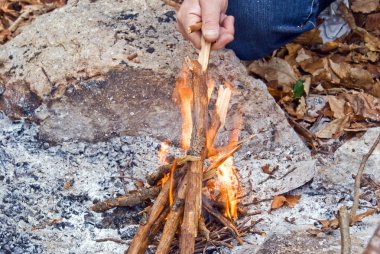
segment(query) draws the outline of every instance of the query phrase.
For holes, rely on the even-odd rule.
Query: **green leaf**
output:
[[[304,85],[302,80],[297,80],[293,87],[293,90],[294,98],[297,99],[301,98],[304,92]]]

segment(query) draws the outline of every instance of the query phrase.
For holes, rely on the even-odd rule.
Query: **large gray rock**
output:
[[[178,144],[180,123],[178,110],[170,98],[175,83],[175,79],[184,61],[185,56],[196,57],[196,52],[175,30],[175,12],[165,7],[159,0],[146,2],[142,1],[121,1],[116,4],[112,1],[70,1],[67,6],[38,18],[17,37],[0,48],[0,58],[4,64],[1,72],[6,78],[6,90],[2,99],[9,115],[17,111],[16,117],[24,113],[40,123],[40,137],[48,141],[57,142],[73,140],[95,141],[104,140],[117,135],[151,136],[161,139],[166,138]],[[248,75],[245,68],[231,51],[213,52],[210,64],[210,72],[219,84],[221,80],[231,80],[236,87],[229,115],[233,115],[235,110],[242,109],[244,116],[244,124],[241,129],[242,137],[257,133],[257,137],[248,142],[238,155],[237,159],[244,185],[252,186],[245,191],[257,190],[262,197],[285,192],[302,185],[313,177],[315,163],[310,157],[308,150],[289,125],[283,113],[269,94],[261,81],[255,80]],[[29,97],[39,99],[31,109],[9,99],[20,82],[30,87]],[[271,168],[279,167],[274,176],[266,182],[261,181],[267,176],[260,169],[265,164],[269,164]],[[230,117],[225,128],[221,131],[219,141],[224,142],[234,127]],[[128,60],[128,56],[136,52],[139,56],[133,60]]]
[[[354,185],[354,179],[352,179],[352,175],[356,175],[358,171],[361,162],[364,155],[367,154],[374,142],[380,133],[380,128],[371,128],[363,136],[355,137],[344,144],[334,153],[334,161],[328,166],[324,166],[320,167],[318,174],[316,178],[316,183],[321,182],[327,188],[335,188],[337,189],[341,187],[352,189]],[[380,177],[380,145],[378,145],[369,158],[364,169],[364,173],[371,175],[375,181],[379,181]]]

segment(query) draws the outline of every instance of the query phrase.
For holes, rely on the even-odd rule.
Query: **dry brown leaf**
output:
[[[340,119],[338,118],[344,118],[346,115],[344,110],[345,102],[344,100],[340,100],[338,99],[334,96],[328,96],[327,100],[330,108],[333,113],[334,118]]]
[[[349,119],[350,118],[349,116],[345,116],[345,117],[333,120],[323,128],[315,133],[315,135],[319,138],[324,139],[337,138],[341,136],[344,132],[344,129],[348,127]]]
[[[279,195],[274,197],[271,206],[271,210],[277,209],[284,206],[285,205],[291,208],[293,208],[299,201],[301,197],[300,195]]]
[[[351,8],[353,12],[369,13],[375,11],[378,7],[379,9],[379,0],[352,0],[351,4]]]
[[[352,220],[351,224],[353,224],[359,221],[362,221],[364,218],[374,214],[378,209],[370,209],[360,214],[355,215]]]
[[[373,51],[380,52],[380,39],[367,32],[365,29],[359,28],[361,29],[357,28],[359,29],[357,30],[359,34],[363,34],[363,38],[365,42],[365,44],[369,50]]]
[[[335,229],[339,228],[339,219],[337,218],[335,218],[331,220],[318,220],[319,224],[320,222],[322,226],[320,230],[321,232],[325,232],[331,229]],[[352,219],[351,223],[350,223],[351,225],[354,224],[359,221],[363,220],[364,218],[374,214],[378,209],[376,208],[372,209],[370,209],[360,214],[355,215]]]
[[[372,51],[368,51],[367,49],[367,52],[365,52],[351,51],[347,56],[350,60],[350,61],[358,63],[369,62],[376,63],[379,59],[380,56],[378,52]],[[362,51],[364,51],[363,49]]]
[[[248,68],[250,72],[255,74],[266,80],[269,83],[277,85],[283,85],[290,86],[294,84],[299,78],[299,77],[295,72],[288,62],[282,59],[277,57],[273,57],[268,61],[258,60],[253,62]]]
[[[266,165],[262,166],[262,171],[266,174],[272,175],[273,171],[271,170],[270,169],[270,165],[268,164],[264,164]]]
[[[336,84],[340,83],[340,79],[331,69],[329,65],[328,57],[324,57],[320,58],[314,53],[309,50],[301,49],[298,52],[298,56],[296,57],[296,61],[300,66],[302,70],[312,75],[312,83],[331,83]]]
[[[379,52],[380,50],[380,39],[372,35],[362,28],[357,26],[355,19],[350,9],[342,2],[340,2],[339,5],[339,9],[344,19],[349,25],[354,32],[362,37],[365,42],[366,47],[370,50]]]
[[[322,232],[320,229],[312,228],[308,229],[305,231],[308,232],[310,235],[315,237],[319,235],[318,234]]]
[[[368,32],[370,32],[376,36],[379,36],[380,34],[380,12],[378,13],[369,14],[366,21],[365,28]]]
[[[67,190],[71,188],[71,182],[72,181],[68,180],[65,182],[64,189],[66,189]]]
[[[306,106],[306,102],[305,97],[302,97],[299,99],[299,103],[296,109],[295,115],[297,118],[298,119],[302,119],[305,115],[307,111]]]
[[[377,81],[373,86],[370,92],[372,95],[378,98],[380,98],[380,81]]]
[[[320,32],[318,28],[316,28],[304,33],[303,33],[294,40],[295,43],[298,43],[305,46],[313,46],[317,44],[322,44],[323,42],[320,36]]]
[[[338,95],[337,98],[345,100],[347,103],[345,104],[350,106],[350,110],[352,110],[353,115],[362,117],[363,118],[369,120],[376,121],[380,121],[380,99],[374,97],[374,96],[364,93],[360,92],[362,93],[354,93],[350,94],[346,93]],[[347,113],[347,108],[346,111]]]
[[[296,67],[298,65],[295,59],[297,59],[296,58],[298,54],[298,50],[299,50],[303,47],[299,44],[295,43],[290,43],[285,46],[288,52],[284,59],[293,67]]]
[[[320,222],[322,226],[321,231],[324,232],[328,231],[330,229],[335,229],[339,228],[339,222],[338,218],[334,218],[336,219],[328,220],[319,220],[319,224]]]
[[[304,76],[300,79],[305,81],[303,82],[304,86],[304,90],[306,95],[309,95],[311,84],[311,78],[308,74],[306,77],[306,75]]]

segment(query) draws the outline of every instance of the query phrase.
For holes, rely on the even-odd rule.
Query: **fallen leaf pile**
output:
[[[53,10],[66,4],[66,0],[0,0],[0,44],[4,43],[19,33],[22,27],[32,20],[37,16],[48,12]]]
[[[340,3],[339,10],[351,29],[350,33],[334,41],[323,44],[319,34],[319,30],[315,29],[302,35],[291,43],[276,51],[273,56],[264,60],[255,61],[248,66],[248,70],[265,81],[269,91],[279,104],[286,112],[290,123],[312,148],[317,151],[321,143],[329,139],[343,139],[354,132],[363,131],[370,127],[380,126],[380,5],[378,0],[357,0],[352,2],[351,9]],[[315,105],[315,101],[319,101],[321,105]]]

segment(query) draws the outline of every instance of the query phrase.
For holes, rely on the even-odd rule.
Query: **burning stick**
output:
[[[129,254],[140,254],[144,253],[147,247],[148,243],[145,246],[144,242],[147,241],[149,235],[152,228],[157,222],[168,203],[168,199],[170,186],[170,181],[167,181],[164,185],[153,206],[150,212],[148,220],[145,224],[140,224],[135,236],[132,241],[126,253]],[[177,179],[175,176],[173,181],[177,183]]]
[[[205,251],[209,247],[223,246],[232,247],[230,241],[235,239],[242,244],[241,236],[249,232],[252,226],[241,226],[243,234],[240,234],[238,229],[230,219],[236,219],[237,215],[238,195],[240,187],[233,162],[232,156],[240,147],[238,140],[239,131],[233,131],[227,146],[223,147],[214,147],[214,140],[220,128],[224,125],[230,98],[232,94],[232,86],[228,83],[219,87],[215,108],[210,119],[208,113],[209,102],[214,86],[214,82],[207,84],[207,69],[211,45],[202,38],[202,48],[199,55],[198,61],[186,59],[188,69],[184,69],[181,76],[177,81],[176,90],[181,106],[183,124],[182,141],[183,149],[188,150],[187,156],[177,159],[173,163],[161,167],[154,173],[149,176],[148,181],[152,186],[169,175],[170,181],[164,181],[162,189],[150,211],[147,222],[141,224],[126,254],[140,254],[144,253],[149,243],[158,232],[162,225],[165,224],[157,249],[157,253],[162,254],[179,250],[182,253],[189,254],[201,248]],[[206,194],[210,185],[217,183],[216,191],[220,191],[221,195],[216,200],[211,196],[212,200],[202,196],[202,186]],[[215,219],[206,223],[202,215],[202,207],[205,216],[209,213]],[[208,158],[212,165],[204,175],[204,162]],[[212,206],[213,201],[219,202],[221,207]],[[212,178],[216,178],[207,183],[203,180]],[[221,213],[221,208],[225,208],[225,216]],[[174,237],[179,229],[179,239]],[[186,169],[186,176],[182,178],[184,169]],[[213,151],[211,158],[209,149]],[[209,129],[209,119],[212,124]],[[237,126],[235,130],[241,130]]]
[[[192,81],[193,87],[193,119],[194,127],[189,154],[202,157],[200,161],[190,162],[190,166],[188,190],[186,196],[184,215],[181,227],[180,248],[181,253],[193,253],[194,251],[195,239],[197,235],[199,219],[201,214],[202,200],[202,190],[203,168],[204,161],[207,155],[206,134],[208,119],[208,114],[207,81],[206,74],[203,70],[203,67],[198,62],[194,61],[188,61],[190,70],[192,71],[193,77]]]
[[[153,186],[157,185],[158,181],[162,179],[164,176],[170,172],[172,165],[173,164],[166,164],[168,165],[163,165],[158,168],[155,172],[150,175],[149,175],[147,180],[149,185]],[[193,161],[199,161],[201,157],[197,156],[186,155],[186,156],[176,159],[176,169],[184,165],[188,162]]]
[[[204,198],[203,199],[204,203],[203,206],[207,211],[209,213],[212,215],[225,226],[229,229],[231,233],[241,245],[243,242],[240,237],[240,234],[238,230],[234,225],[234,224],[214,209],[210,203],[208,202],[206,197]]]
[[[179,188],[178,187],[178,192],[176,200],[172,207],[170,212],[167,218],[160,242],[157,248],[156,254],[161,254],[168,253],[169,250],[176,231],[177,229],[184,210],[184,199],[186,194],[188,182],[188,175],[186,175],[182,181]]]
[[[101,202],[94,204],[91,208],[92,211],[100,213],[116,207],[124,206],[128,207],[132,207],[142,203],[143,202],[149,199],[155,198],[161,190],[161,186],[154,186],[156,187],[148,188],[144,188],[140,190],[132,192],[129,192],[129,195],[125,196],[107,199]]]

